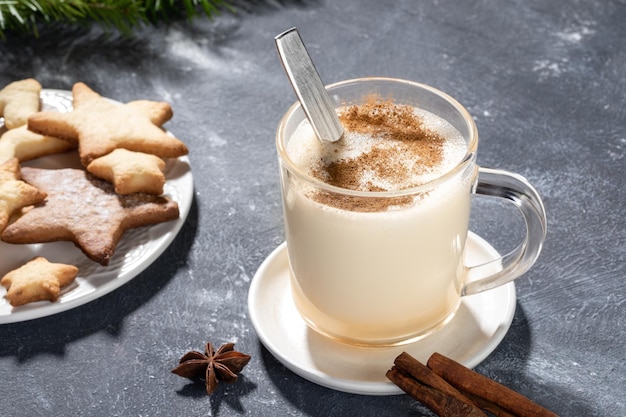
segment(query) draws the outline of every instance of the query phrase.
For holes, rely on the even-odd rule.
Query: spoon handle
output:
[[[292,28],[275,37],[275,41],[279,56],[296,95],[318,138],[322,141],[336,142],[343,134],[343,128],[328,94],[296,28]]]

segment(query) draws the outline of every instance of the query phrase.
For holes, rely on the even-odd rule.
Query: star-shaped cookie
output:
[[[0,92],[0,113],[4,118],[4,123],[7,129],[12,129],[26,124],[29,116],[39,111],[40,104],[40,100],[39,96],[42,88],[40,83],[36,80],[32,78],[13,82],[5,86]]]
[[[16,156],[20,162],[22,162],[48,155],[58,153],[65,152],[77,146],[68,141],[48,136],[41,135],[28,130],[26,124],[17,128],[9,130],[0,137],[0,164]]]
[[[140,152],[135,152],[120,148],[115,150],[109,154],[99,158],[95,159],[88,165],[87,170],[94,175],[107,181],[113,184],[117,193],[123,195],[141,192],[158,195],[162,194],[165,181],[165,177],[163,173],[165,166],[165,162],[161,159],[153,155]]]
[[[46,198],[46,193],[42,192],[36,188],[22,181],[19,163],[15,157],[0,165],[0,232],[6,227],[12,214],[20,209],[42,201]]]
[[[42,257],[36,257],[24,265],[8,273],[0,280],[0,284],[4,286],[7,290],[7,298],[12,306],[17,306],[37,301],[48,300],[54,302],[59,298],[61,288],[73,282],[78,273],[78,268],[72,265],[56,263],[51,263],[46,259]]]
[[[163,130],[160,126],[172,117],[173,113],[169,103],[144,100],[131,101],[125,104],[119,104],[102,97],[83,83],[78,82],[72,87],[73,101],[73,111],[65,113],[53,112],[39,112],[28,118],[29,129],[35,132],[72,141],[78,143],[81,161],[85,167],[94,159],[105,155],[117,148],[123,148],[133,151],[148,153],[164,158],[177,157],[187,154],[188,150],[184,143]]]
[[[49,195],[45,201],[36,205],[8,226],[0,236],[4,242],[16,244],[26,244],[59,241],[73,241],[90,259],[107,266],[117,244],[125,230],[172,220],[179,217],[178,204],[166,198],[142,193],[122,196],[115,193],[112,185],[80,169],[56,169],[52,170],[24,167],[22,171],[23,179]]]

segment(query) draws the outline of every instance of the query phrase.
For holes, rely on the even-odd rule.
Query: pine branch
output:
[[[190,19],[202,14],[210,18],[219,13],[220,9],[229,7],[226,1],[222,0],[0,0],[0,37],[4,40],[6,32],[28,33],[38,37],[38,25],[42,24],[57,23],[77,25],[95,22],[109,30],[115,29],[129,36],[135,28],[141,25],[154,23],[160,20],[168,20],[172,18],[185,16]]]

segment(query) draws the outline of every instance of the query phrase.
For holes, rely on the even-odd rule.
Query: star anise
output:
[[[234,351],[234,343],[227,343],[223,345],[215,352],[213,345],[209,341],[206,345],[204,354],[197,351],[191,351],[187,353],[181,358],[178,366],[171,371],[180,376],[192,379],[205,377],[206,383],[206,388],[207,394],[211,394],[216,388],[219,381],[234,382],[237,380],[237,375],[247,364],[252,356]]]

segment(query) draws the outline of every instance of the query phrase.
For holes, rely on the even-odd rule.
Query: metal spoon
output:
[[[328,94],[296,28],[292,28],[275,37],[275,41],[279,56],[292,86],[301,105],[318,138],[322,141],[328,141],[333,142],[339,140],[343,134],[343,128]]]

